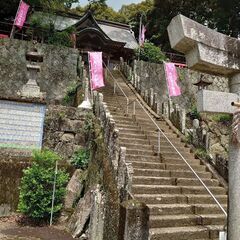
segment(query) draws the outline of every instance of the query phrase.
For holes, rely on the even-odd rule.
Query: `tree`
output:
[[[126,22],[130,25],[135,33],[135,37],[139,35],[139,28],[140,18],[142,14],[143,23],[145,24],[149,23],[148,22],[147,16],[149,15],[153,8],[153,0],[146,0],[138,4],[123,5],[119,12],[122,15],[126,18]]]
[[[63,10],[67,8],[70,8],[72,4],[78,2],[78,0],[25,0],[26,3],[30,4],[31,7],[36,7],[41,9],[50,10]],[[0,20],[6,19],[14,19],[15,16],[18,8],[19,2],[19,0],[12,0],[10,1],[0,1]]]
[[[240,4],[238,0],[204,0],[200,1],[190,0],[181,1],[169,0],[154,0],[154,6],[148,17],[151,27],[148,34],[152,37],[150,40],[159,45],[160,44],[165,51],[170,49],[167,31],[166,30],[172,18],[178,14],[182,14],[204,25],[223,33],[234,37],[238,37],[240,30]]]
[[[74,10],[73,11],[78,14],[83,15],[90,7],[94,15],[94,17],[100,20],[106,20],[119,22],[124,23],[126,22],[126,18],[122,14],[117,12],[112,8],[107,6],[106,1],[94,1],[96,2],[92,2],[91,5],[88,5],[84,7],[78,7]]]

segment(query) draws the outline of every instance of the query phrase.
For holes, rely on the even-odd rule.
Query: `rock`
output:
[[[229,144],[229,136],[223,135],[221,137],[221,145],[223,145],[226,149],[226,145],[227,147]]]
[[[70,159],[73,154],[75,151],[75,145],[72,144],[74,143],[71,143],[59,142],[55,148],[54,150],[61,156],[62,156],[63,158]]]
[[[93,197],[94,201],[93,202],[93,207],[91,213],[90,219],[89,234],[89,239],[99,240],[103,240],[104,221],[104,211],[105,199],[103,194],[100,190],[100,186],[99,185],[95,191],[94,190]]]
[[[79,202],[74,212],[69,221],[68,228],[73,237],[76,238],[80,237],[84,232],[86,223],[89,221],[91,211],[92,207],[92,190],[89,190]]]
[[[195,129],[199,128],[200,124],[198,119],[194,119],[193,122],[193,126]]]
[[[226,152],[222,145],[219,143],[215,143],[217,144],[211,145],[209,150],[210,152],[214,157],[215,159],[216,154],[218,154],[222,156],[226,155]]]
[[[80,177],[82,173],[82,170],[78,169],[74,172],[74,173],[67,186],[66,191],[66,195],[64,201],[64,207],[65,209],[72,208],[75,202],[79,197],[83,189],[83,185],[80,180]]]
[[[75,137],[74,134],[70,133],[64,133],[61,138],[61,141],[64,142],[69,142],[73,141]]]

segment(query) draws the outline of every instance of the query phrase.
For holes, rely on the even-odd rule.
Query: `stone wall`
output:
[[[60,101],[66,94],[68,87],[77,81],[77,72],[78,66],[81,62],[78,51],[75,49],[44,44],[37,44],[36,47],[40,53],[44,55],[44,62],[40,64],[42,69],[38,78],[38,83],[42,91],[47,93],[47,101]],[[5,96],[16,96],[16,94],[27,81],[28,79],[27,74],[25,53],[33,48],[33,43],[31,42],[18,40],[0,39],[0,70],[1,74],[0,89],[0,95]]]
[[[86,143],[84,125],[87,114],[85,111],[76,108],[57,105],[48,105],[46,115],[44,126],[44,133],[43,146],[52,150],[58,153],[62,156],[64,160],[68,160],[74,152],[80,148],[84,148]],[[30,157],[31,153],[22,152],[17,150],[6,151],[6,149],[0,151],[1,156],[0,161],[0,216],[4,215],[8,215],[12,212],[16,211],[18,203],[20,182],[23,174],[23,170],[30,166],[32,158]],[[74,169],[69,165],[64,165],[64,168],[66,168],[71,175]]]
[[[135,80],[139,92],[143,95],[147,90],[149,93],[151,88],[153,91],[156,95],[157,101],[161,104],[168,100],[168,93],[165,76],[163,64],[158,64],[141,61],[135,61],[132,67],[127,67],[125,63],[121,63],[125,73],[126,78],[134,82]],[[200,79],[200,73],[195,71],[190,70],[185,68],[178,68],[179,78],[179,84],[181,88],[182,95],[177,97],[172,97],[172,101],[177,104],[181,107],[185,108],[189,108],[196,98],[197,87],[192,84],[195,83]],[[203,78],[207,79],[209,81],[214,82],[209,86],[208,90],[222,91],[229,92],[228,80],[225,78],[207,74],[203,74]]]
[[[78,108],[71,107],[67,107],[60,105],[48,105],[47,108],[44,126],[43,147],[51,149],[56,152],[66,160],[70,159],[74,152],[82,148],[86,147],[86,132],[84,128],[87,117],[88,112],[85,111]]]

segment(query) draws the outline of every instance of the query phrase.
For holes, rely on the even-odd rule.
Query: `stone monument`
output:
[[[189,68],[195,70],[211,74],[221,75],[229,78],[230,93],[218,92],[202,89],[197,92],[197,107],[199,112],[230,113],[234,113],[235,117],[234,118],[234,133],[232,139],[230,140],[229,159],[229,196],[228,219],[228,240],[238,240],[240,235],[240,179],[240,150],[239,119],[240,111],[235,111],[237,107],[231,106],[231,102],[236,102],[239,100],[240,88],[240,40],[233,38],[217,32],[206,27],[182,15],[174,17],[168,27],[168,32],[171,45],[172,48],[186,55],[187,64]]]

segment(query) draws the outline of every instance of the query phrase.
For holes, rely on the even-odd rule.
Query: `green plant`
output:
[[[90,151],[87,149],[81,149],[77,151],[73,154],[73,155],[71,159],[71,163],[77,168],[81,168],[79,169],[85,170],[87,168],[90,157]]]
[[[200,148],[196,148],[195,153],[196,156],[202,159],[211,160],[211,158],[203,147],[198,147]]]
[[[33,151],[33,161],[32,166],[24,170],[24,174],[21,181],[19,201],[18,208],[19,211],[34,219],[38,221],[45,220],[49,220],[51,212],[52,194],[54,181],[55,167],[56,161],[60,161],[60,157],[55,153],[49,150],[43,150],[41,151]],[[68,179],[68,174],[63,170],[58,170],[56,177],[56,188],[54,206],[53,212],[55,217],[58,215],[62,207],[62,202],[65,192],[65,187],[67,183]]]
[[[75,82],[71,84],[67,89],[66,95],[64,96],[63,101],[64,104],[70,104],[73,100],[77,91],[78,86],[76,82]]]
[[[212,116],[212,120],[218,122],[224,123],[228,123],[232,121],[232,116],[229,114],[215,114]]]
[[[83,129],[85,133],[89,134],[93,133],[94,129],[94,120],[93,122],[94,117],[93,113],[88,113],[85,118]]]
[[[142,48],[138,49],[135,50],[135,53],[140,59],[141,60],[149,62],[158,63],[162,63],[163,60],[166,60],[166,57],[159,47],[155,46],[153,43],[147,42],[146,42]]]
[[[186,138],[186,143],[191,144],[193,143],[193,135],[191,133],[187,133]]]
[[[200,114],[197,110],[197,109],[196,105],[192,105],[192,106],[189,112],[188,113],[188,114],[190,118],[190,119],[194,120],[195,119],[200,119],[201,118]]]

